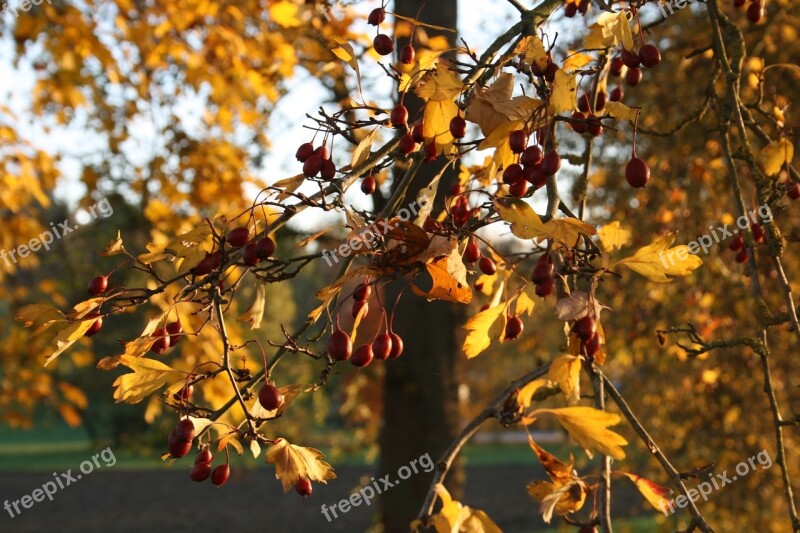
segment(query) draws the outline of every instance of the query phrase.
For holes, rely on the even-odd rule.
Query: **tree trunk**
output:
[[[427,454],[434,464],[451,442],[459,429],[458,390],[460,382],[460,329],[465,317],[463,306],[439,301],[430,303],[406,290],[397,308],[394,319],[394,330],[404,339],[404,351],[400,359],[386,365],[384,392],[385,416],[380,438],[381,453],[380,476],[390,474],[390,480],[398,480],[398,469]],[[418,467],[418,473],[388,489],[381,496],[382,522],[386,533],[405,533],[421,507],[433,474]],[[454,29],[457,21],[457,0],[446,0],[428,4],[419,17],[423,22]],[[441,158],[434,162],[424,163],[412,183],[402,205],[409,205],[445,164]],[[396,0],[395,9],[398,14],[416,18],[425,0]],[[463,473],[457,463],[447,479],[448,488],[458,497]],[[409,93],[404,100],[412,121],[421,115],[421,102]],[[454,175],[444,175],[434,210],[441,209],[441,197],[455,179]],[[388,301],[393,302],[406,283],[400,281],[390,288]],[[455,34],[446,33],[451,45],[456,46]],[[408,41],[400,41],[396,45],[398,50]],[[426,28],[429,37],[437,33],[433,30]]]

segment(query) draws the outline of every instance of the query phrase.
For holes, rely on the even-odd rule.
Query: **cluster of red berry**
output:
[[[600,336],[597,331],[597,323],[594,317],[588,315],[575,321],[572,327],[572,332],[580,339],[582,344],[581,349],[582,353],[591,361],[600,349]]]
[[[219,465],[212,471],[211,467],[213,460],[213,455],[208,447],[205,447],[197,453],[193,467],[190,472],[190,477],[193,481],[198,482],[204,481],[210,477],[212,483],[218,487],[224,485],[230,477],[230,468],[227,463]]]
[[[738,263],[745,263],[748,259],[747,250],[744,244],[744,240],[742,234],[740,233],[734,237],[729,245],[729,250],[737,252],[734,259]],[[755,223],[750,227],[754,239],[757,244],[763,243],[765,239],[765,233],[763,227],[759,224]]]
[[[535,293],[540,297],[545,298],[550,295],[553,291],[555,283],[554,270],[554,264],[552,258],[549,253],[545,253],[537,260],[532,273],[531,278],[535,286]]]
[[[590,0],[576,0],[576,1],[569,3],[565,5],[565,16],[569,18],[574,17],[578,13],[585,15],[588,11],[590,4]]]
[[[312,143],[308,142],[299,146],[295,155],[297,160],[303,163],[302,171],[305,176],[312,179],[318,175],[323,179],[329,181],[334,180],[337,170],[335,164],[331,158],[331,154],[325,143],[315,149]]]

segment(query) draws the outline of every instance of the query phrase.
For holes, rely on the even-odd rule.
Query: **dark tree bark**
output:
[[[408,290],[403,296],[397,308],[394,320],[394,329],[404,340],[405,349],[401,358],[386,365],[384,392],[385,415],[380,437],[381,457],[379,472],[396,481],[399,468],[426,454],[435,462],[450,444],[459,429],[458,391],[462,356],[460,351],[461,329],[465,316],[463,306],[439,301],[429,303]],[[405,533],[420,509],[433,475],[421,471],[381,494],[382,520],[386,533]],[[429,2],[418,17],[424,22],[455,29],[457,20],[457,0]],[[402,205],[409,205],[445,164],[443,157],[434,162],[424,163],[414,178]],[[396,0],[395,9],[398,14],[416,18],[425,0]],[[412,121],[421,115],[421,102],[409,93],[404,101]],[[448,478],[448,488],[458,497],[463,473],[457,465]],[[443,194],[455,179],[455,175],[445,175],[441,183],[434,213],[440,208]],[[398,282],[390,288],[388,301],[393,303],[398,293],[407,284]],[[455,33],[446,33],[451,44],[456,45]],[[398,50],[407,43],[402,41],[396,44]],[[428,35],[436,35],[435,31],[425,28]]]

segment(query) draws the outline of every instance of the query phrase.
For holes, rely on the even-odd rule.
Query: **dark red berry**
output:
[[[591,107],[590,104],[590,98],[588,94],[584,93],[578,100],[577,105],[579,111],[583,113],[589,113]]]
[[[734,0],[734,6],[737,7],[741,7],[745,5],[747,1],[748,0]]]
[[[439,154],[434,142],[430,142],[424,146],[425,154],[424,162],[425,161],[427,162],[435,160]]]
[[[465,249],[464,256],[464,260],[470,263],[474,263],[476,261],[480,258],[480,252],[478,244],[474,240],[470,240]]]
[[[154,354],[159,355],[163,354],[170,347],[170,343],[168,335],[166,329],[160,328],[154,331],[152,335],[156,339],[151,346],[151,350]]]
[[[618,102],[622,100],[624,96],[624,93],[621,87],[622,86],[618,86],[612,90],[610,94],[610,101],[614,102]]]
[[[210,464],[213,460],[213,456],[209,448],[207,447],[197,453],[195,460],[195,464]]]
[[[765,12],[765,8],[763,2],[758,1],[752,3],[748,6],[746,11],[746,15],[748,19],[751,23],[756,24],[760,22],[764,18]]]
[[[658,48],[652,44],[646,44],[639,50],[639,57],[642,65],[648,68],[655,68],[661,61],[661,54]]]
[[[517,153],[521,153],[525,150],[527,146],[528,138],[527,133],[523,130],[515,130],[510,133],[509,138],[509,144],[512,152]]]
[[[637,68],[629,68],[626,74],[625,80],[629,87],[633,87],[637,86],[641,82],[642,78],[642,73],[641,69]]]
[[[748,256],[746,248],[743,247],[736,255],[734,260],[738,263],[743,263],[747,261],[748,260]]]
[[[392,338],[390,334],[385,333],[377,336],[372,344],[372,351],[375,358],[381,360],[385,360],[389,358],[392,350]]]
[[[555,278],[550,278],[542,283],[536,286],[535,292],[537,296],[544,298],[552,294],[554,288],[555,282]]]
[[[402,338],[396,333],[393,332],[389,334],[392,340],[392,348],[390,354],[390,358],[397,358],[403,353],[404,345]]]
[[[190,472],[190,477],[193,481],[197,482],[201,482],[207,480],[211,475],[211,469],[209,464],[203,463],[194,465]]]
[[[557,173],[561,166],[561,159],[559,154],[554,150],[550,150],[544,157],[542,163],[542,170],[546,175],[551,176]]]
[[[740,250],[743,246],[744,242],[743,238],[741,234],[739,234],[734,237],[729,245],[729,249],[732,251],[736,251]]]
[[[545,283],[552,278],[554,270],[554,264],[547,254],[545,254],[538,260],[533,270],[531,278],[534,283],[538,285]]]
[[[598,114],[604,110],[607,98],[606,92],[603,90],[599,90],[596,95],[594,112]]]
[[[295,488],[298,493],[305,498],[309,497],[313,491],[312,484],[308,478],[301,478],[296,482]]]
[[[108,280],[107,276],[97,276],[91,280],[88,286],[88,291],[91,296],[98,296],[106,290],[108,286]]]
[[[390,117],[391,123],[393,127],[397,128],[406,127],[409,115],[407,108],[403,104],[398,104],[391,110]]]
[[[513,340],[519,337],[523,330],[523,324],[522,320],[518,317],[514,316],[515,317],[509,317],[506,324],[505,333],[505,340]]]
[[[554,81],[556,73],[559,70],[557,65],[551,61],[547,66],[545,70],[544,76],[547,81],[552,83]]]
[[[764,242],[764,230],[762,226],[756,223],[752,225],[751,229],[753,237],[756,242]]]
[[[219,252],[214,252],[206,255],[196,266],[191,269],[191,273],[196,276],[202,276],[208,274],[218,267],[219,267],[221,259]]]
[[[572,329],[573,333],[585,342],[591,339],[595,335],[597,328],[596,320],[592,317],[588,315],[576,321]]]
[[[519,181],[515,182],[509,186],[509,193],[513,196],[517,198],[523,198],[528,191],[529,184],[526,180],[520,179]]]
[[[364,194],[369,195],[373,194],[375,191],[377,186],[375,178],[370,174],[364,178],[361,184],[361,190]]]
[[[98,317],[84,334],[85,337],[91,337],[98,333],[102,329],[103,321],[102,317]]]
[[[402,154],[408,155],[415,151],[416,147],[416,142],[413,137],[413,136],[410,132],[402,137],[398,145],[398,149]]]
[[[515,183],[522,180],[522,175],[523,173],[522,168],[518,163],[513,163],[506,168],[503,173],[502,179],[504,183],[509,184]]]
[[[578,10],[578,4],[574,3],[570,3],[565,5],[565,15],[568,19],[573,17],[577,14]]]
[[[630,186],[637,188],[645,187],[650,177],[650,169],[646,162],[642,159],[637,157],[633,157],[626,166],[625,173],[626,179]]]
[[[602,122],[596,117],[592,116],[588,121],[588,131],[592,136],[597,137],[602,134],[603,130]]]
[[[251,266],[255,266],[259,261],[259,259],[256,250],[256,243],[254,242],[248,245],[245,249],[243,256],[243,261],[246,265]]]
[[[610,70],[609,72],[611,76],[617,77],[621,76],[622,70],[625,65],[621,58],[617,56],[613,58],[610,64]]]
[[[182,336],[182,325],[179,320],[177,321],[168,323],[165,328],[167,333],[169,336],[170,346],[174,346],[178,343]]]
[[[194,424],[189,418],[185,418],[181,419],[174,429],[175,433],[177,437],[183,440],[192,440],[194,436]]]
[[[364,309],[362,316],[366,316],[369,311],[369,306],[367,301],[360,301],[356,300],[358,301],[354,301],[352,308],[352,314],[353,318],[356,318],[360,312]]]
[[[455,139],[459,139],[463,138],[466,134],[466,128],[467,124],[465,119],[459,115],[457,115],[451,119],[449,126],[450,133]]]
[[[248,242],[249,236],[249,229],[246,227],[241,227],[231,230],[227,235],[226,240],[231,246],[238,247],[242,246]]]
[[[372,346],[369,344],[365,344],[358,347],[355,351],[350,359],[351,364],[357,368],[361,368],[365,367],[371,363],[374,357],[373,352]]]
[[[314,149],[312,143],[303,143],[298,148],[296,152],[296,159],[300,162],[304,162],[314,153]]]
[[[373,40],[373,46],[375,50],[378,54],[383,56],[390,55],[394,50],[394,42],[391,37],[385,34],[378,34]]]
[[[260,389],[258,395],[259,402],[265,410],[270,411],[278,409],[284,403],[284,397],[278,388],[271,384],[265,383]]]
[[[321,146],[316,149],[315,148],[314,154],[318,155],[322,160],[325,160],[330,159],[330,153],[326,143],[323,143]]]
[[[489,257],[485,256],[480,259],[479,264],[479,269],[486,275],[490,276],[495,274],[496,270],[496,266],[494,261]]]
[[[571,116],[572,122],[570,122],[570,125],[575,132],[582,134],[588,131],[589,125],[586,121],[587,115],[580,111],[574,111]]]
[[[328,339],[327,350],[332,359],[339,361],[347,360],[351,356],[352,350],[352,342],[348,334],[340,329],[335,330]]]
[[[409,65],[414,63],[415,57],[415,50],[412,44],[406,44],[401,50],[399,54],[399,58],[402,63]]]
[[[542,162],[543,157],[543,153],[541,148],[537,145],[533,145],[525,149],[522,153],[520,157],[520,163],[527,165],[536,165]]]
[[[795,200],[796,200],[800,199],[800,183],[795,183],[787,189],[787,195],[790,199]]]
[[[305,160],[303,164],[303,174],[307,177],[311,178],[316,176],[320,171],[322,167],[322,162],[323,160],[321,156],[317,154],[313,154]]]
[[[423,122],[420,122],[416,125],[415,125],[412,131],[412,138],[415,143],[421,143],[425,140],[423,135],[424,131]]]
[[[321,165],[320,174],[321,178],[325,180],[330,181],[334,179],[336,174],[336,167],[334,162],[330,159],[323,159]]]
[[[367,20],[370,25],[377,26],[382,23],[385,19],[386,15],[386,11],[382,8],[374,8],[370,13]]]
[[[183,387],[173,396],[179,401],[188,402],[193,394],[193,385],[187,385]]]
[[[270,237],[266,236],[257,241],[255,251],[258,258],[263,260],[271,257],[275,250],[275,243]]]
[[[230,474],[230,468],[228,464],[223,464],[216,467],[211,474],[211,481],[215,486],[219,487],[223,485],[228,481]]]
[[[639,67],[640,63],[640,59],[637,53],[628,50],[623,48],[621,55],[621,60],[623,64],[630,68],[634,68]]]
[[[589,340],[584,342],[583,349],[584,353],[589,357],[592,358],[596,355],[600,348],[600,335],[596,332]]]

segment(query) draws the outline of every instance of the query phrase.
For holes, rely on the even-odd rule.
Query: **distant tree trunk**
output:
[[[390,474],[390,479],[397,480],[397,469],[427,453],[434,464],[454,438],[459,428],[458,395],[461,360],[459,331],[464,319],[463,307],[439,301],[430,303],[406,291],[397,309],[394,320],[394,329],[404,340],[404,352],[400,359],[386,365],[384,392],[385,415],[380,438],[381,453],[380,476]],[[432,473],[424,473],[420,472],[401,482],[381,495],[382,522],[386,533],[405,533],[418,512],[431,482]],[[422,6],[427,3],[419,18],[424,22],[448,28],[456,28],[458,3],[454,0],[432,2],[423,0],[396,0],[394,9],[398,14],[416,18]],[[444,159],[424,164],[415,178],[402,205],[408,205],[443,167]],[[458,496],[462,479],[462,470],[457,464],[448,477],[448,487]],[[404,101],[412,120],[420,115],[421,101],[409,94]],[[445,175],[437,196],[438,203],[455,177]],[[389,289],[391,303],[406,283],[398,283]],[[451,44],[455,45],[455,34],[446,33]],[[398,50],[408,41],[402,41],[396,44]],[[437,32],[426,28],[426,32],[432,36]]]

